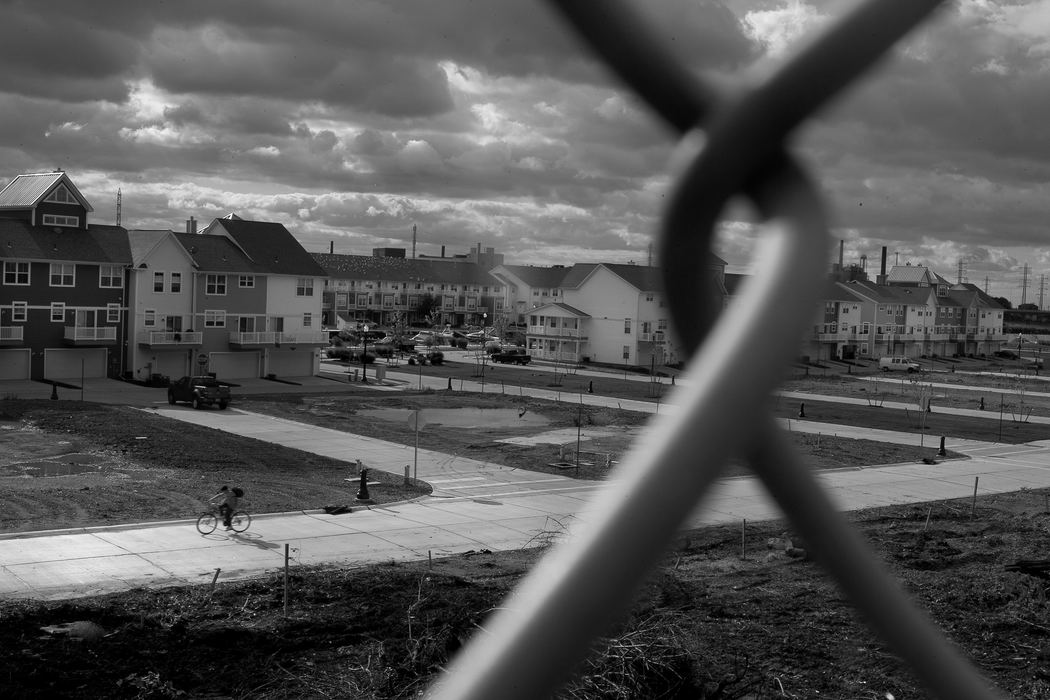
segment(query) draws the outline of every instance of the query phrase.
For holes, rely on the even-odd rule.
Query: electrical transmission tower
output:
[[[1023,271],[1021,295],[1021,304],[1027,303],[1027,291],[1029,275],[1029,266],[1026,262],[1023,267]]]

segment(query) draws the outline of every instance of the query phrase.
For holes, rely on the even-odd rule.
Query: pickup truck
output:
[[[510,363],[522,365],[527,365],[531,360],[531,356],[527,354],[523,348],[510,348],[503,351],[492,354],[491,358],[493,362],[503,363],[505,364]]]
[[[177,402],[190,402],[194,409],[199,409],[206,405],[218,405],[219,409],[226,409],[230,402],[231,398],[229,386],[221,383],[212,376],[185,376],[170,384],[167,393],[169,404],[173,405]]]

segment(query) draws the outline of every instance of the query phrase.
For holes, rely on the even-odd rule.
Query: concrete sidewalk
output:
[[[69,598],[140,587],[210,582],[218,569],[221,581],[261,575],[283,567],[284,545],[289,545],[295,565],[318,564],[348,566],[439,557],[470,551],[515,549],[545,543],[562,535],[575,520],[587,520],[596,492],[615,487],[615,482],[580,482],[421,450],[420,475],[435,484],[435,495],[412,502],[333,515],[315,511],[259,516],[246,534],[199,536],[192,521],[130,525],[48,533],[30,533],[0,538],[0,597]],[[1012,446],[975,443],[965,446],[973,459],[822,472],[817,477],[842,510],[969,497],[979,479],[979,495],[1050,487],[1050,449],[1045,444]],[[198,411],[164,406],[157,413],[342,459],[357,460],[397,472],[397,466],[411,463],[405,446],[240,411]],[[718,481],[686,525],[697,526],[781,518],[781,512],[756,479],[737,478]]]

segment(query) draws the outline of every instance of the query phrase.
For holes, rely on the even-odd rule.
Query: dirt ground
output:
[[[61,602],[0,602],[0,682],[5,698],[281,698],[296,697],[415,698],[466,638],[475,631],[540,552],[530,550],[506,553],[477,552],[428,563],[378,566],[354,571],[296,570],[285,613],[283,582],[277,578],[219,585],[149,590]],[[927,697],[910,672],[868,630],[786,525],[773,522],[684,532],[636,599],[636,604],[560,697],[569,698],[914,698]],[[138,410],[72,402],[31,402],[0,400],[5,451],[0,460],[0,528],[7,531],[191,516],[219,483],[252,483],[248,503],[255,512],[316,508],[354,495],[342,480],[348,465],[184,425],[174,425]],[[1050,622],[1046,610],[1048,579],[1004,568],[1020,560],[1045,560],[1050,514],[1050,494],[1028,491],[979,499],[972,513],[970,500],[878,509],[850,515],[879,558],[961,650],[1009,697],[1050,698]],[[244,399],[237,406],[344,427],[367,426],[372,436],[406,442],[414,435],[403,421],[375,420],[373,409],[449,407],[480,399],[431,392],[391,399],[312,397]],[[506,426],[489,430],[442,428],[425,427],[420,444],[477,458],[540,464],[559,455],[558,445],[539,446],[532,453],[489,442],[523,432]],[[812,462],[828,466],[917,460],[930,450],[896,453],[881,445],[794,434]],[[618,456],[645,418],[595,410],[583,425],[616,428],[623,434],[596,441],[594,448]],[[575,427],[579,412],[530,401],[527,408],[550,419],[545,429]],[[424,484],[401,492],[373,489],[373,497],[393,500],[425,492]],[[488,408],[516,407],[492,396]],[[972,437],[970,424],[953,429]]]

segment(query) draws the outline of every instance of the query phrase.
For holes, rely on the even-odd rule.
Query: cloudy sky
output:
[[[191,215],[204,222],[232,211],[245,218],[283,222],[309,250],[367,254],[375,247],[412,247],[412,225],[418,226],[418,253],[465,253],[472,245],[495,248],[516,264],[646,260],[666,192],[674,137],[594,62],[542,3],[525,0],[307,0],[53,1],[4,3],[0,39],[0,145],[7,178],[20,173],[64,168],[93,204],[97,223],[115,222],[117,188],[123,192],[122,224],[130,228],[182,228]],[[1007,3],[958,0],[896,50],[894,57],[797,134],[794,149],[826,191],[835,241],[845,241],[845,260],[876,272],[884,245],[891,263],[928,264],[953,282],[959,275],[1019,303],[1025,266],[1029,268],[1026,301],[1038,303],[1044,274],[1049,273],[1050,149],[1050,1]],[[654,0],[643,5],[697,74],[721,84],[752,80],[843,9],[845,3],[783,0]],[[718,252],[735,271],[747,271],[756,230],[744,211],[733,207],[721,229]]]

